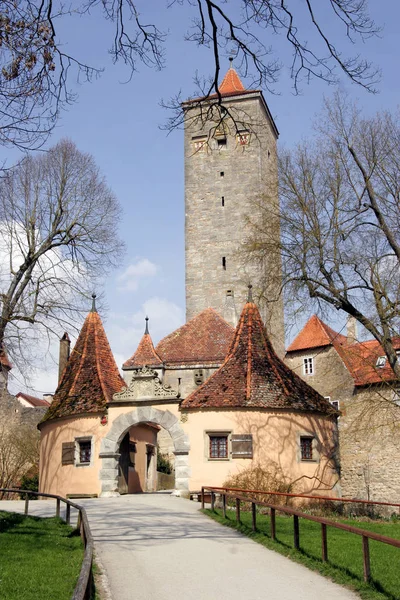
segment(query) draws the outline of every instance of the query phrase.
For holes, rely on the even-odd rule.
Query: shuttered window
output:
[[[62,443],[62,465],[67,465],[74,464],[75,460],[75,442],[64,442],[66,443]]]
[[[253,458],[253,440],[251,434],[232,434],[231,439],[232,454],[232,458]]]

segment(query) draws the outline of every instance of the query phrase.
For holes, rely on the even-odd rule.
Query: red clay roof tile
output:
[[[231,94],[245,91],[245,88],[239,76],[234,68],[230,67],[223,80],[219,88],[220,95]]]
[[[45,400],[26,394],[22,392],[18,392],[16,395],[16,398],[21,398],[25,400],[30,403],[33,407],[37,407],[42,406],[49,407],[51,403]]]
[[[190,320],[184,325],[161,340],[156,347],[156,351],[166,365],[181,364],[221,364],[225,357],[234,332],[233,328],[212,308],[207,308]]]
[[[386,359],[384,367],[376,367],[377,359],[381,356],[385,356],[383,349],[377,340],[371,340],[349,344],[348,345],[346,336],[337,333],[315,315],[313,315],[289,347],[286,352],[300,351],[318,347],[332,345],[340,356],[347,369],[353,378],[355,386],[362,386],[372,384],[387,382],[397,378]],[[400,338],[394,338],[394,347],[400,349]]]
[[[234,337],[224,363],[207,381],[185,399],[181,405],[183,409],[236,408],[252,407],[250,408],[284,409],[317,412],[327,414],[337,414],[330,404],[317,392],[308,385],[282,362],[275,353],[266,333],[258,308],[253,302],[247,302],[243,310]]]
[[[43,421],[82,413],[103,412],[107,403],[111,401],[113,394],[121,390],[124,386],[124,382],[120,375],[108,342],[100,317],[97,312],[93,311],[88,314],[65,369],[60,383],[54,395],[53,401],[45,415]]]
[[[131,358],[124,362],[123,369],[136,368],[147,366],[158,367],[163,367],[163,362],[155,350],[153,344],[151,337],[149,333],[145,333],[142,338],[135,353]]]
[[[335,341],[340,344],[346,344],[346,337],[336,332],[322,321],[314,314],[307,322],[306,324],[294,340],[287,349],[287,352],[295,351],[330,345]]]

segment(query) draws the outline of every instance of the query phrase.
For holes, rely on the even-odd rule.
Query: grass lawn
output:
[[[257,515],[257,533],[251,530],[251,513],[241,511],[241,525],[236,523],[234,511],[228,511],[227,519],[223,518],[221,509],[214,512],[204,509],[204,513],[221,523],[234,528],[267,547],[293,559],[341,584],[358,592],[364,600],[400,600],[400,549],[370,539],[371,583],[367,585],[363,580],[362,537],[336,529],[327,527],[328,545],[328,562],[324,563],[321,559],[321,524],[300,519],[300,551],[294,550],[293,539],[293,517],[276,515],[276,529],[277,541],[270,539],[270,521],[267,515]],[[363,529],[367,529],[400,540],[400,522],[368,522],[357,520],[342,519],[339,521]]]
[[[48,518],[30,517],[15,513],[0,511],[0,598],[8,600],[70,600],[79,575],[83,557],[83,546],[79,536],[72,534],[73,530],[57,517]]]

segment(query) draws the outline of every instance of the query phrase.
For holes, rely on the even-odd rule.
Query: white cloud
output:
[[[120,274],[117,277],[118,289],[122,291],[136,291],[143,280],[150,279],[156,275],[159,267],[146,258],[137,260],[137,262],[130,265]]]

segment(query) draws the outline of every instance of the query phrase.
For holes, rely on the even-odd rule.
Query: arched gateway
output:
[[[184,432],[176,416],[168,410],[162,410],[147,406],[141,406],[129,412],[119,415],[114,421],[110,430],[101,442],[100,455],[102,462],[102,467],[100,471],[101,497],[118,496],[118,471],[119,449],[121,441],[126,433],[132,426],[142,423],[153,423],[162,427],[167,430],[173,440],[175,459],[175,489],[180,492],[188,492],[190,471],[189,464],[189,452],[190,448],[188,437]]]

